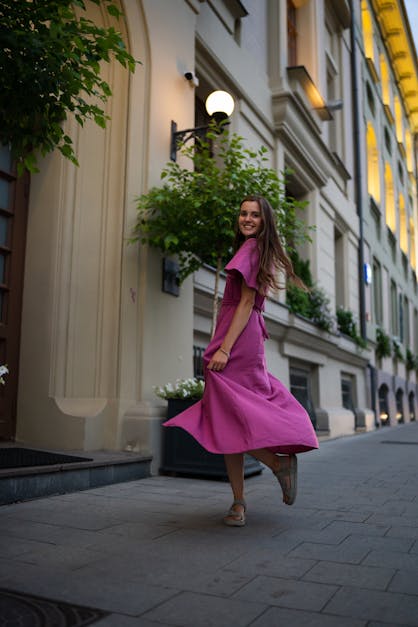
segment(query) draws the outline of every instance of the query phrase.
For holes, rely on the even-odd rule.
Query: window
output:
[[[380,57],[381,82],[382,88],[382,97],[384,105],[389,109],[392,109],[392,96],[390,82],[389,71],[387,62],[383,54],[381,54]]]
[[[287,25],[288,47],[288,66],[292,67],[297,65],[297,35],[298,37],[297,28],[297,12],[296,8],[291,0],[287,0]]]
[[[381,265],[374,257],[373,262],[372,282],[373,296],[373,306],[374,320],[375,324],[380,325],[382,324],[382,278]]]
[[[380,185],[379,162],[379,154],[375,132],[372,124],[368,121],[367,128],[367,170],[368,192],[373,198],[378,205],[380,202]]]
[[[362,0],[361,4],[362,14],[363,41],[364,45],[365,56],[370,59],[374,61],[374,47],[373,28],[372,17],[366,0]]]
[[[411,391],[409,394],[408,399],[409,411],[409,415],[410,421],[414,421],[416,420],[415,409],[415,397],[414,392]]]
[[[412,152],[413,154],[412,147],[412,138],[411,133],[409,129],[405,129],[405,145],[407,164],[407,168],[409,172],[413,172],[413,159]]]
[[[412,267],[415,271],[417,270],[416,257],[416,248],[415,229],[414,222],[413,218],[410,218],[409,222],[410,240],[410,262]]]
[[[399,329],[398,322],[398,306],[397,287],[394,281],[391,280],[390,288],[391,308],[391,331],[393,335],[398,336]]]
[[[379,388],[378,393],[379,416],[382,426],[386,426],[390,424],[389,412],[388,405],[388,388],[386,384],[382,384]]]
[[[336,308],[345,306],[344,289],[345,285],[344,258],[344,239],[342,234],[336,229],[334,229],[334,266],[335,288],[335,300]]]
[[[392,148],[390,135],[388,130],[385,126],[384,132],[385,144],[387,150],[390,156],[392,153]]]
[[[385,168],[385,209],[386,223],[389,228],[393,234],[396,234],[396,221],[395,198],[394,187],[392,171],[390,164],[386,161]]]
[[[369,82],[367,82],[366,87],[367,99],[370,110],[373,116],[375,116],[375,102],[371,87]]]
[[[311,391],[311,372],[306,369],[290,367],[290,390],[293,395],[305,409],[309,415],[315,428],[316,426],[316,417],[312,400]]]
[[[404,197],[401,193],[399,196],[399,219],[400,237],[399,241],[401,250],[406,256],[408,253],[408,241],[407,224],[407,220]]]
[[[193,349],[193,363],[194,377],[200,379],[204,379],[204,372],[203,355],[205,348],[194,344]]]
[[[396,135],[398,143],[403,143],[404,139],[403,120],[402,111],[402,107],[398,96],[395,96],[394,104],[395,114]]]
[[[400,388],[399,388],[396,393],[396,418],[398,423],[403,423],[404,421],[403,399],[404,394],[402,389]]]
[[[418,311],[415,307],[414,312],[414,328],[413,326],[414,332],[414,352],[418,354]]]
[[[408,348],[410,344],[410,330],[409,307],[409,302],[407,297],[405,296],[403,300],[403,341],[404,345]]]
[[[399,315],[398,319],[399,323],[398,325],[399,333],[399,338],[402,343],[404,340],[404,316],[403,299],[401,294],[399,294]]]
[[[354,384],[353,379],[350,375],[346,375],[342,374],[341,377],[341,385],[342,405],[344,408],[349,410],[355,413],[354,392]]]

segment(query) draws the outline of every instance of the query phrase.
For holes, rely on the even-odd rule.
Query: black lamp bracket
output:
[[[175,162],[176,160],[176,154],[178,149],[180,145],[185,143],[191,139],[195,137],[203,137],[209,129],[209,125],[192,128],[187,129],[179,131],[177,129],[177,123],[171,120],[171,136],[170,155],[170,159]]]

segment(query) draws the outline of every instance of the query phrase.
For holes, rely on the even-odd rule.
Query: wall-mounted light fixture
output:
[[[218,90],[211,93],[207,98],[205,103],[208,114],[219,124],[231,116],[234,109],[234,101],[232,97],[228,92],[222,90]],[[176,161],[176,156],[179,145],[184,143],[195,137],[203,137],[209,128],[208,125],[178,131],[176,122],[172,121],[171,126],[170,160]]]

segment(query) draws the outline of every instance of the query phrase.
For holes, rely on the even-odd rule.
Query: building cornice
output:
[[[403,0],[372,0],[372,5],[382,33],[383,40],[391,62],[410,122],[411,129],[414,133],[418,133],[418,65],[417,56]]]

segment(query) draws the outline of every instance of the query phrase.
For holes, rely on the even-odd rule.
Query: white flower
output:
[[[3,384],[4,386],[5,382],[3,376],[9,373],[9,371],[6,365],[0,365],[0,384]]]
[[[164,386],[154,386],[154,391],[156,395],[164,399],[175,398],[180,398],[187,399],[185,398],[198,399],[202,397],[204,388],[204,382],[196,378],[190,378],[188,379],[177,379],[174,385],[172,383],[168,383]]]

